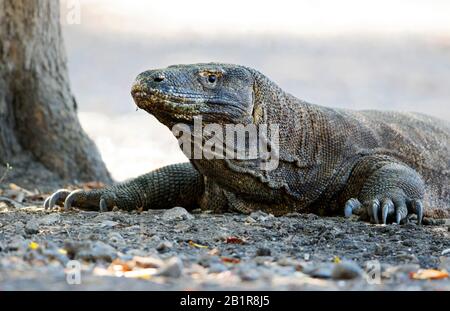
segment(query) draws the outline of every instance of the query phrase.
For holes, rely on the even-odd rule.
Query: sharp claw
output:
[[[402,200],[395,202],[396,216],[396,223],[399,224],[400,224],[401,220],[406,217],[408,213],[406,203]]]
[[[419,200],[415,200],[413,201],[412,202],[413,212],[417,215],[418,221],[417,219],[417,224],[420,225],[422,224],[423,214],[423,205],[421,201]]]
[[[393,200],[388,199],[384,201],[382,205],[382,218],[383,224],[386,224],[388,215],[394,212],[394,205],[392,201]]]
[[[69,194],[65,200],[64,205],[64,209],[70,209],[72,207],[73,201],[74,201],[77,194],[78,194],[83,191],[81,190],[75,190]]]
[[[361,207],[361,204],[358,199],[352,198],[346,202],[344,209],[344,214],[346,218],[350,217],[353,213],[357,214]]]
[[[70,194],[70,191],[65,189],[60,189],[51,195],[46,201],[48,205],[47,208],[53,208],[56,204],[58,200],[62,199],[66,196]],[[45,203],[44,201],[44,205],[45,207]]]
[[[378,215],[380,208],[380,202],[377,200],[373,200],[371,203],[371,208],[373,219],[376,224],[379,224],[379,220]]]
[[[99,204],[99,211],[102,212],[107,212],[108,210],[106,202],[104,198],[101,198]]]
[[[47,209],[49,208],[49,204],[50,198],[51,196],[50,196],[46,198],[43,204],[43,206],[46,210]]]
[[[388,207],[385,206],[387,205],[383,205],[382,210],[382,218],[383,224],[386,224],[387,223],[387,219],[388,213],[389,212]]]

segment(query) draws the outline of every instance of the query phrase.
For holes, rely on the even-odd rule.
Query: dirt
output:
[[[198,211],[188,212],[182,208],[133,212],[115,211],[103,213],[88,211],[56,209],[49,211],[37,205],[42,198],[35,196],[35,201],[0,203],[0,290],[218,290],[222,289],[293,290],[450,290],[450,280],[446,271],[450,271],[450,242],[448,225],[419,226],[413,222],[403,225],[373,225],[359,221],[355,218],[329,217],[324,218],[309,214],[294,214],[278,217],[259,212],[250,215],[234,214],[211,214]]]

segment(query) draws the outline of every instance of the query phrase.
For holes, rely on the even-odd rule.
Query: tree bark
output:
[[[45,188],[46,184],[49,188],[61,183],[72,183],[95,180],[109,183],[111,179],[95,145],[82,129],[77,117],[77,105],[70,89],[67,67],[59,16],[59,2],[55,0],[0,0],[0,178],[3,176],[7,162],[14,168],[3,179],[3,184],[13,182],[20,185]]]

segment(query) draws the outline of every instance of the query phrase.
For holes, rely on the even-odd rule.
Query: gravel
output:
[[[206,290],[210,289],[235,290],[380,290],[450,290],[450,280],[446,278],[435,280],[414,280],[410,276],[421,269],[450,270],[449,233],[445,226],[389,225],[375,225],[339,217],[322,217],[306,214],[291,214],[282,218],[256,211],[251,215],[231,214],[189,213],[184,208],[138,212],[119,211],[102,213],[73,210],[46,211],[36,206],[18,209],[0,204],[1,219],[0,242],[0,288],[7,290],[69,290],[74,289],[117,290]],[[66,282],[67,264],[74,260],[80,263],[82,284],[72,285]],[[367,275],[374,271],[377,282],[368,282]]]

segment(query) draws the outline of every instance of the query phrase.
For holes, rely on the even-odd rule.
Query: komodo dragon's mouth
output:
[[[135,102],[138,107],[147,111],[152,114],[162,113],[170,116],[176,119],[182,119],[187,120],[192,119],[193,115],[199,114],[203,101],[201,97],[197,95],[191,94],[188,95],[175,93],[167,94],[160,90],[156,89],[145,89],[138,85],[134,85],[132,89],[131,94]]]

